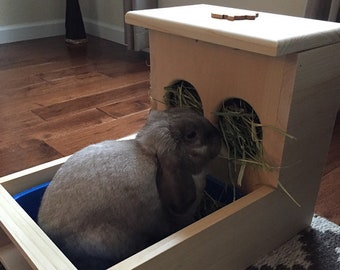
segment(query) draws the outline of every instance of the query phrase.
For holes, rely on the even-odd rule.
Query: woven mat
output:
[[[316,215],[313,216],[311,226],[300,233],[286,243],[263,258],[246,270],[340,270],[340,226],[331,222],[326,219]]]

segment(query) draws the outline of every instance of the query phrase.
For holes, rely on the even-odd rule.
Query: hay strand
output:
[[[223,142],[227,149],[227,156],[221,157],[227,160],[229,179],[233,186],[234,193],[234,201],[236,198],[235,196],[237,187],[241,187],[245,170],[247,166],[254,166],[265,171],[273,170],[275,167],[265,160],[262,139],[263,134],[262,131],[263,128],[270,128],[288,138],[294,139],[296,138],[273,126],[261,124],[256,113],[250,105],[242,99],[232,98],[225,101],[222,105],[219,111],[214,113],[218,120],[218,127],[221,133]],[[185,81],[179,81],[164,88],[165,92],[163,99],[166,107],[188,107],[193,109],[200,114],[204,115],[201,100],[197,91],[191,84]],[[203,208],[208,208],[202,211],[208,213],[221,207],[220,203],[210,196],[205,193],[203,204]],[[298,206],[300,205],[290,194],[284,187],[280,181],[278,181],[278,187],[282,189],[287,196]],[[212,207],[214,210],[210,209]]]
[[[202,115],[203,115],[203,109],[201,101],[199,96],[195,88],[189,83],[185,81],[179,81],[174,84],[168,86],[163,89],[165,89],[164,102],[168,107],[186,107],[194,109],[197,112]]]

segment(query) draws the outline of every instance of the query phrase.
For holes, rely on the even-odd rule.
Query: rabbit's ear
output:
[[[185,170],[183,165],[178,157],[178,155],[174,153],[165,153],[158,156],[158,163],[159,161],[157,172],[157,186],[161,201],[170,213],[177,214],[184,214],[196,200],[196,187],[192,176],[188,170]]]

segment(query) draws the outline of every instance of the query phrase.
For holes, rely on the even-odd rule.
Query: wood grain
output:
[[[1,84],[0,99],[0,124],[1,128],[0,139],[0,176],[2,176],[68,155],[88,144],[102,140],[122,137],[136,132],[144,124],[148,111],[149,71],[147,54],[130,52],[123,46],[90,36],[88,46],[77,48],[69,48],[65,46],[64,37],[57,37],[0,45],[0,80]]]

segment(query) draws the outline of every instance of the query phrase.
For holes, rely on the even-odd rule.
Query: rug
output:
[[[248,270],[340,270],[340,226],[337,225],[320,216],[314,215],[310,227],[301,232],[283,245],[269,254],[247,269]],[[4,270],[4,269],[0,262],[0,270]]]
[[[266,256],[247,269],[248,270],[340,270],[340,228],[337,224],[333,223],[322,217],[314,215],[310,227],[304,230],[283,245]]]

